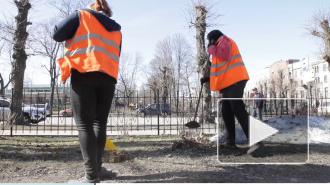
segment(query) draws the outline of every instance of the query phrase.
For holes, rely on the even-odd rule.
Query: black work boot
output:
[[[254,155],[258,153],[262,152],[262,151],[264,147],[263,143],[261,142],[259,142],[251,146],[249,150],[248,149],[247,154]]]

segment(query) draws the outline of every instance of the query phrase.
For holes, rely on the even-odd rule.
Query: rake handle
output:
[[[198,99],[197,104],[196,110],[195,111],[194,120],[192,121],[195,121],[197,116],[198,109],[200,101],[203,88],[203,85],[202,85],[200,90]],[[205,67],[204,72],[203,79],[206,75],[208,63],[210,59],[210,55],[209,53]]]

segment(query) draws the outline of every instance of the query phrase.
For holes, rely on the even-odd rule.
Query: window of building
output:
[[[324,93],[326,99],[328,96],[328,87],[325,87],[325,92]]]
[[[304,91],[301,91],[301,98],[304,98]]]
[[[325,77],[324,75],[324,83],[327,83],[328,82],[327,78],[327,74]]]
[[[327,65],[325,64],[323,64],[323,71],[327,71]]]
[[[297,71],[294,72],[294,76],[296,79],[297,75]]]

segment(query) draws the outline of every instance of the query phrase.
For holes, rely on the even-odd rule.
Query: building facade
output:
[[[245,89],[245,98],[249,97],[249,94],[253,88],[257,87],[260,92],[261,90],[266,98],[312,98],[316,100],[319,99],[329,98],[330,74],[327,62],[322,59],[318,58],[305,58],[301,60],[295,59],[283,60],[275,62],[270,66],[254,74],[250,74],[250,79]]]
[[[24,86],[23,93],[23,103],[26,104],[43,104],[47,103],[50,104],[51,94],[51,89],[50,85],[31,85],[29,86]],[[58,86],[60,87],[55,87],[54,97],[53,106],[56,106],[55,107],[59,105],[70,104],[70,88],[67,86]],[[5,96],[8,98],[11,98],[12,90],[8,88],[5,92]]]

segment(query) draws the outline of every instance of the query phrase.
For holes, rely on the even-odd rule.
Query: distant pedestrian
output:
[[[71,74],[71,101],[75,122],[77,126],[80,145],[85,167],[85,176],[77,181],[69,181],[69,183],[100,183],[100,177],[108,171],[102,167],[102,155],[105,148],[107,121],[117,81],[119,66],[119,60],[121,49],[122,36],[121,31],[121,26],[109,17],[112,17],[112,12],[105,0],[95,0],[95,2],[89,5],[87,9],[77,10],[62,21],[55,27],[53,36],[54,40],[61,42],[66,41],[65,46],[64,57],[58,60],[61,70],[61,78],[64,83]]]
[[[262,121],[263,121],[262,117],[263,107],[263,99],[261,98],[264,98],[262,93],[258,92],[258,90],[259,89],[255,88],[252,90],[254,95],[253,97],[254,99],[253,104],[253,108],[254,110],[252,115],[255,119],[256,118],[258,114],[259,117],[259,120]]]

